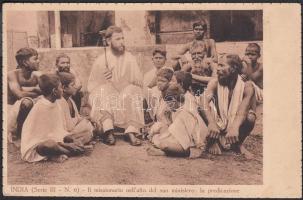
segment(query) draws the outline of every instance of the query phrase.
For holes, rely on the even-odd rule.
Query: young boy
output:
[[[245,55],[243,59],[242,60],[243,68],[241,72],[241,76],[244,81],[251,80],[254,84],[256,98],[257,102],[262,102],[263,100],[263,67],[262,63],[258,62],[259,57],[260,59],[261,54],[261,50],[260,46],[256,43],[249,43],[245,51]]]
[[[92,140],[92,133],[94,128],[93,127],[90,121],[89,121],[85,118],[81,117],[75,103],[71,97],[77,92],[77,89],[75,81],[75,77],[73,74],[65,72],[59,72],[58,75],[60,79],[62,85],[63,93],[63,98],[59,99],[58,101],[61,107],[62,111],[63,119],[65,130],[69,132],[71,134],[64,139],[71,141],[79,140],[84,144],[82,145],[87,144]]]
[[[174,83],[171,83],[165,92],[164,100],[165,100],[170,109],[173,113],[172,120],[172,124],[169,125],[168,129],[164,130],[160,134],[162,135],[158,145],[156,146],[160,149],[150,148],[147,150],[149,155],[162,155],[184,157],[188,157],[191,153],[190,149],[194,147],[199,148],[201,147],[198,141],[199,136],[201,129],[200,125],[196,116],[185,107],[184,106],[185,101],[184,94],[184,90],[178,85]],[[202,150],[199,151],[202,153]]]
[[[184,96],[185,100],[183,108],[188,111],[193,115],[194,115],[198,122],[200,128],[200,132],[197,136],[196,141],[197,146],[201,147],[204,146],[204,141],[206,137],[207,133],[207,126],[204,122],[199,113],[199,107],[198,102],[199,99],[195,97],[192,93],[191,89],[192,83],[192,77],[191,73],[186,72],[182,71],[178,71],[174,73],[174,76],[178,85],[181,86],[184,91]]]
[[[149,100],[152,116],[155,123],[152,125],[149,133],[149,137],[152,138],[153,134],[157,132],[161,129],[165,127],[168,127],[171,122],[171,113],[168,107],[163,98],[163,94],[168,87],[169,84],[172,78],[174,73],[171,69],[167,68],[163,68],[157,72],[157,86],[154,86],[151,91],[151,97]]]
[[[161,69],[166,67],[165,65],[167,57],[166,59],[166,55],[168,53],[164,50],[160,48],[156,48],[153,52],[153,54],[152,61],[154,65],[153,69],[144,74],[143,84],[144,86],[144,90],[150,89],[156,86],[157,76],[156,76],[158,71]],[[171,69],[173,70],[172,67]],[[147,92],[146,90],[145,93]]]
[[[64,128],[61,108],[57,100],[61,98],[62,94],[62,88],[59,77],[57,75],[49,74],[44,74],[39,77],[38,81],[43,97],[39,99],[32,109],[24,123],[21,136],[21,159],[28,162],[35,162],[50,159],[57,159],[62,160],[67,159],[68,156],[77,155],[85,152],[85,148],[82,144],[72,143],[64,143],[64,137],[70,134]]]
[[[37,97],[41,95],[41,91],[38,85],[38,78],[42,73],[38,71],[39,67],[39,62],[38,53],[35,49],[29,48],[22,48],[17,51],[15,58],[18,64],[16,69],[8,72],[7,76],[8,86],[7,92],[8,114],[8,140],[14,143],[18,146],[20,145],[16,142],[20,140],[22,128],[24,122],[29,112],[33,106],[35,102]]]

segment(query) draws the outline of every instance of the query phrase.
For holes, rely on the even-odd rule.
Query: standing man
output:
[[[75,70],[73,70],[70,66],[70,57],[65,54],[61,54],[57,56],[56,61],[56,73],[65,72],[73,74],[73,75],[75,78],[75,87],[77,91],[72,97],[76,105],[78,110],[80,111],[81,105],[81,99],[83,96],[83,94],[81,90],[82,86],[81,80]]]
[[[38,53],[35,49],[29,48],[20,48],[17,52],[15,57],[18,65],[16,69],[9,72],[7,76],[8,80],[8,88],[7,92],[8,102],[8,135],[10,141],[19,139],[21,135],[22,126],[29,112],[34,104],[33,99],[41,95],[41,91],[38,85],[38,78],[41,74],[41,72],[37,71],[39,68],[39,64]]]
[[[140,128],[144,127],[143,98],[143,75],[136,61],[135,57],[125,50],[124,40],[124,36],[121,28],[116,26],[110,26],[106,32],[105,37],[109,46],[104,53],[97,58],[93,66],[88,82],[89,100],[92,106],[91,116],[97,123],[102,124],[103,130],[104,131],[103,138],[105,143],[111,145],[115,144],[114,132],[114,126],[125,128],[125,133],[129,140],[131,145],[137,146],[141,145],[141,141],[136,137],[140,132]]]

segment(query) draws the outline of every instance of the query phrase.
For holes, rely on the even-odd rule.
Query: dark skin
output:
[[[173,64],[174,67],[177,63],[177,59],[181,58],[182,56],[183,55],[190,50],[190,48],[194,42],[199,41],[204,41],[207,45],[210,52],[210,57],[209,57],[212,61],[213,62],[217,63],[218,61],[218,55],[216,49],[215,41],[213,39],[209,39],[205,38],[206,29],[205,31],[202,26],[195,26],[193,32],[195,39],[191,42],[187,43],[180,48],[177,52],[175,56],[172,56],[173,61],[175,61]]]
[[[249,80],[253,81],[256,85],[262,89],[263,89],[263,67],[262,63],[259,63],[258,60],[260,57],[261,56],[260,53],[257,48],[251,47],[247,47],[244,58],[241,60],[243,60],[242,65],[243,63],[243,68],[241,72],[242,73],[241,75],[244,80]]]
[[[41,91],[38,85],[37,76],[35,73],[38,70],[39,64],[38,56],[35,55],[24,61],[22,66],[18,69],[8,72],[8,86],[12,94],[18,99],[20,99],[24,97],[28,97],[35,98],[41,95]]]
[[[200,68],[210,68],[212,72],[211,77],[207,76],[198,75],[193,72],[194,70],[194,68],[192,68],[192,77],[193,79],[202,83],[206,83],[207,84],[212,78],[217,76],[217,72],[216,68],[211,60],[211,59],[205,57],[205,53],[202,51],[203,50],[198,48],[194,50],[191,52],[191,56],[194,63],[191,65],[196,66],[197,66]]]
[[[203,108],[203,112],[208,122],[208,127],[209,133],[208,138],[215,140],[217,140],[222,133],[216,122],[214,117],[211,111],[210,103],[213,97],[217,92],[217,88],[218,84],[222,81],[230,90],[229,101],[230,102],[232,96],[233,90],[236,84],[237,78],[237,74],[227,63],[223,63],[223,67],[219,62],[218,73],[218,79],[214,79],[210,81],[205,92],[201,101]],[[232,145],[236,145],[244,151],[246,151],[242,145],[243,142],[248,133],[241,133],[246,135],[243,139],[239,132],[241,126],[247,119],[249,110],[251,109],[254,95],[254,88],[251,82],[245,82],[244,92],[242,101],[239,106],[236,117],[233,122],[226,131],[225,137],[227,142]],[[211,149],[211,153],[219,154],[222,152],[215,150]],[[217,144],[215,142],[215,147]]]

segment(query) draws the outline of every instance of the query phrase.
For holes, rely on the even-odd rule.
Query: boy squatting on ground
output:
[[[219,59],[217,72],[218,74],[218,79],[214,79],[210,81],[205,92],[200,98],[201,102],[202,111],[206,118],[206,122],[208,125],[209,134],[208,139],[208,149],[211,154],[221,154],[222,151],[230,146],[231,150],[243,154],[248,159],[252,159],[252,154],[244,148],[243,143],[254,127],[256,116],[252,106],[255,104],[254,91],[254,87],[251,81],[244,82],[239,74],[242,69],[242,65],[241,60],[238,55],[228,54],[220,58]],[[211,104],[216,106],[210,106]]]
[[[29,112],[33,106],[36,100],[34,99],[41,95],[41,91],[38,85],[38,78],[41,74],[41,72],[37,71],[39,68],[39,63],[38,54],[36,50],[31,48],[22,48],[18,50],[15,57],[18,65],[16,69],[8,72],[8,86],[7,90],[8,110],[8,141],[12,142],[20,139],[21,135],[22,126]]]
[[[196,115],[185,105],[184,91],[181,86],[175,83],[170,83],[168,88],[164,91],[164,99],[172,112],[172,122],[167,129],[161,130],[162,132],[158,133],[161,135],[158,140],[155,144],[157,148],[150,147],[147,151],[149,155],[160,155],[175,156],[186,157],[190,156],[192,147],[200,148],[202,146],[202,142],[203,138],[201,134],[204,130],[201,130],[201,125],[198,120]],[[206,126],[204,132],[207,130]]]
[[[61,98],[62,94],[62,86],[59,77],[53,74],[40,75],[38,82],[40,88],[43,95],[37,102],[29,114],[23,125],[21,137],[21,157],[24,161],[33,162],[50,159],[55,159],[64,160],[69,156],[78,155],[85,152],[87,150],[83,144],[88,143],[87,137],[73,138],[73,141],[70,140],[70,133],[65,130],[63,120],[64,122],[61,106],[57,100]]]

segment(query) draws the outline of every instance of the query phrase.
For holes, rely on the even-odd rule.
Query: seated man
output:
[[[242,69],[241,59],[236,55],[228,54],[219,59],[217,72],[218,74],[218,79],[214,79],[210,81],[205,92],[201,98],[201,103],[202,111],[206,117],[209,133],[208,140],[209,152],[213,154],[221,154],[223,149],[230,146],[233,151],[244,154],[246,158],[250,159],[253,155],[244,148],[243,143],[254,127],[256,116],[252,109],[254,98],[254,91],[253,84],[249,81],[244,83],[239,75]],[[215,100],[215,109],[210,106],[214,98]]]
[[[159,132],[161,128],[166,128],[172,123],[171,118],[171,113],[166,103],[163,98],[163,95],[169,84],[172,78],[174,73],[171,69],[167,68],[162,68],[164,69],[160,69],[157,73],[157,86],[156,86],[152,88],[150,97],[149,102],[149,106],[151,109],[152,116],[155,123],[152,125],[149,134],[149,138],[152,138],[154,133],[155,133]]]
[[[22,48],[16,52],[16,60],[18,64],[17,69],[8,72],[7,79],[8,77],[8,88],[7,92],[8,102],[8,138],[10,142],[20,139],[23,123],[34,104],[34,99],[41,95],[41,91],[38,85],[38,78],[42,72],[38,72],[39,64],[38,53],[35,49],[29,48]]]
[[[70,134],[64,129],[64,127],[61,108],[57,100],[61,98],[62,92],[62,88],[59,77],[57,75],[49,74],[41,75],[38,82],[42,92],[43,96],[40,98],[32,109],[24,123],[22,131],[21,144],[21,159],[28,162],[36,162],[38,161],[56,158],[61,159],[66,159],[68,156],[77,155],[85,152],[85,146],[81,145],[85,142],[81,141],[68,143],[64,143],[64,137]]]
[[[75,82],[76,86],[75,86],[77,91],[76,92],[72,97],[72,98],[76,104],[78,110],[80,110],[81,106],[81,99],[83,96],[83,92],[81,91],[82,85],[81,81],[78,75],[74,69],[70,67],[70,57],[65,54],[61,54],[57,56],[56,61],[56,73],[63,72],[65,72],[73,74],[75,78]]]
[[[63,98],[57,100],[59,103],[61,107],[63,118],[63,119],[65,130],[69,132],[70,134],[66,139],[70,138],[70,141],[74,141],[74,140],[82,137],[85,142],[84,144],[85,144],[89,143],[92,139],[93,135],[93,129],[94,129],[90,121],[89,121],[85,118],[81,117],[77,108],[72,98],[70,97],[73,95],[77,92],[77,88],[75,82],[75,78],[73,74],[65,72],[59,72],[58,75],[60,79],[62,85],[63,93]]]
[[[159,142],[158,149],[152,147],[147,150],[149,155],[162,155],[173,156],[186,157],[190,156],[191,152],[190,148],[197,147],[195,148],[200,148],[201,143],[199,140],[201,132],[201,128],[196,115],[193,114],[188,108],[184,107],[185,98],[184,97],[184,90],[178,85],[174,83],[171,83],[165,92],[165,96],[164,98],[173,113],[172,118],[172,124],[162,133],[160,133],[161,137]]]
[[[204,91],[208,83],[211,79],[217,75],[216,70],[217,67],[215,63],[211,62],[211,60],[207,58],[205,58],[205,44],[202,42],[198,42],[190,48],[190,53],[193,61],[189,64],[184,66],[186,67],[185,68],[181,70],[191,72],[192,76],[192,83],[191,87],[195,96],[200,96]]]
[[[242,77],[244,81],[251,80],[254,84],[255,91],[256,97],[257,102],[262,102],[263,100],[263,67],[262,63],[258,62],[259,57],[260,59],[261,54],[261,50],[260,46],[256,43],[249,43],[245,51],[245,56],[244,56],[242,64],[243,64],[243,68],[241,72],[241,77]]]
[[[136,136],[140,135],[140,128],[144,128],[143,95],[143,75],[141,70],[138,65],[135,57],[125,50],[124,39],[123,33],[121,28],[114,26],[110,26],[107,30],[105,35],[107,42],[109,45],[104,54],[100,55],[94,63],[88,82],[89,100],[92,106],[91,116],[93,120],[101,124],[103,128],[103,139],[106,144],[113,145],[115,144],[114,132],[115,132],[114,126],[125,129],[125,135],[129,138],[130,144],[136,146],[141,145],[141,141]]]
[[[193,41],[186,44],[182,46],[182,47],[177,53],[175,56],[172,56],[172,60],[176,62],[173,63],[174,68],[174,70],[178,63],[176,60],[180,58],[183,55],[188,52],[193,45],[198,42],[204,42],[206,46],[206,57],[210,59],[212,62],[217,63],[218,56],[217,55],[215,43],[216,42],[212,39],[206,38],[207,28],[207,24],[205,20],[203,18],[202,20],[193,24],[193,33],[195,38]]]

